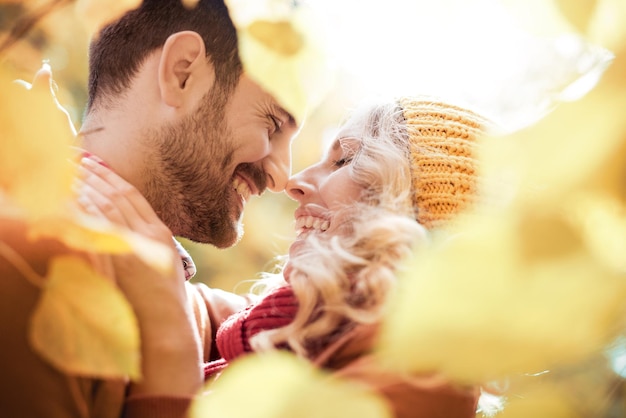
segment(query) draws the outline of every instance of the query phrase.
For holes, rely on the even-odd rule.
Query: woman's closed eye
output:
[[[350,163],[353,159],[353,157],[351,156],[349,157],[343,157],[339,159],[335,160],[332,161],[334,167],[340,168]]]
[[[360,148],[360,140],[352,137],[342,137],[335,140],[329,151],[327,158],[330,162],[330,166],[334,169],[343,167],[351,163]]]

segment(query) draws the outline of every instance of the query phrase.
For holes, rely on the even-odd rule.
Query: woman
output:
[[[251,300],[198,285],[188,295],[193,305],[203,354],[205,378],[217,375],[234,359],[249,352],[280,349],[289,350],[342,377],[365,383],[386,398],[397,417],[475,417],[479,389],[455,387],[436,376],[398,376],[378,367],[370,354],[389,294],[396,282],[396,269],[407,255],[426,238],[426,231],[448,229],[458,213],[467,209],[476,197],[475,141],[489,123],[471,111],[442,102],[411,97],[385,103],[370,105],[355,113],[342,128],[323,159],[290,179],[285,192],[300,204],[295,213],[297,235],[281,274],[265,276],[259,283],[260,297],[244,309],[239,309]],[[151,344],[150,335],[176,336],[180,331],[152,318],[158,315],[155,300],[147,301],[145,288],[155,287],[138,272],[125,272],[116,278],[138,314],[144,345],[144,381],[132,388],[127,407],[127,416],[148,416],[149,409],[175,408],[182,414],[190,398],[168,388],[167,373],[155,366],[167,356],[174,361],[183,357]],[[107,169],[86,159],[84,209],[169,243],[169,233],[138,193]],[[168,288],[158,285],[162,299],[188,313],[180,282],[169,280]],[[189,359],[176,372],[179,380],[185,376],[199,388],[197,373]],[[180,337],[190,339],[189,333]]]

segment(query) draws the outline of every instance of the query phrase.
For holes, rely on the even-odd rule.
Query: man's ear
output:
[[[170,36],[163,45],[158,71],[158,79],[161,96],[164,102],[171,107],[179,108],[190,106],[195,108],[195,104],[212,86],[215,80],[214,68],[207,58],[204,41],[198,33],[191,31],[181,31]]]

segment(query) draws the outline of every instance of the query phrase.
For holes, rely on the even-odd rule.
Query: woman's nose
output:
[[[294,175],[289,178],[286,185],[285,191],[288,196],[293,200],[300,201],[304,198],[310,195],[314,188],[313,184],[310,177],[310,169],[306,169]]]

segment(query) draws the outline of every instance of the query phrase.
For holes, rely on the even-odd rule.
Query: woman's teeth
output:
[[[299,232],[303,232],[305,229],[310,230],[315,230],[323,232],[327,230],[330,226],[330,222],[324,219],[312,216],[301,216],[296,221],[296,230]]]
[[[245,201],[247,201],[251,195],[251,191],[247,183],[238,177],[235,177],[233,181],[233,186],[237,193],[241,195]]]

